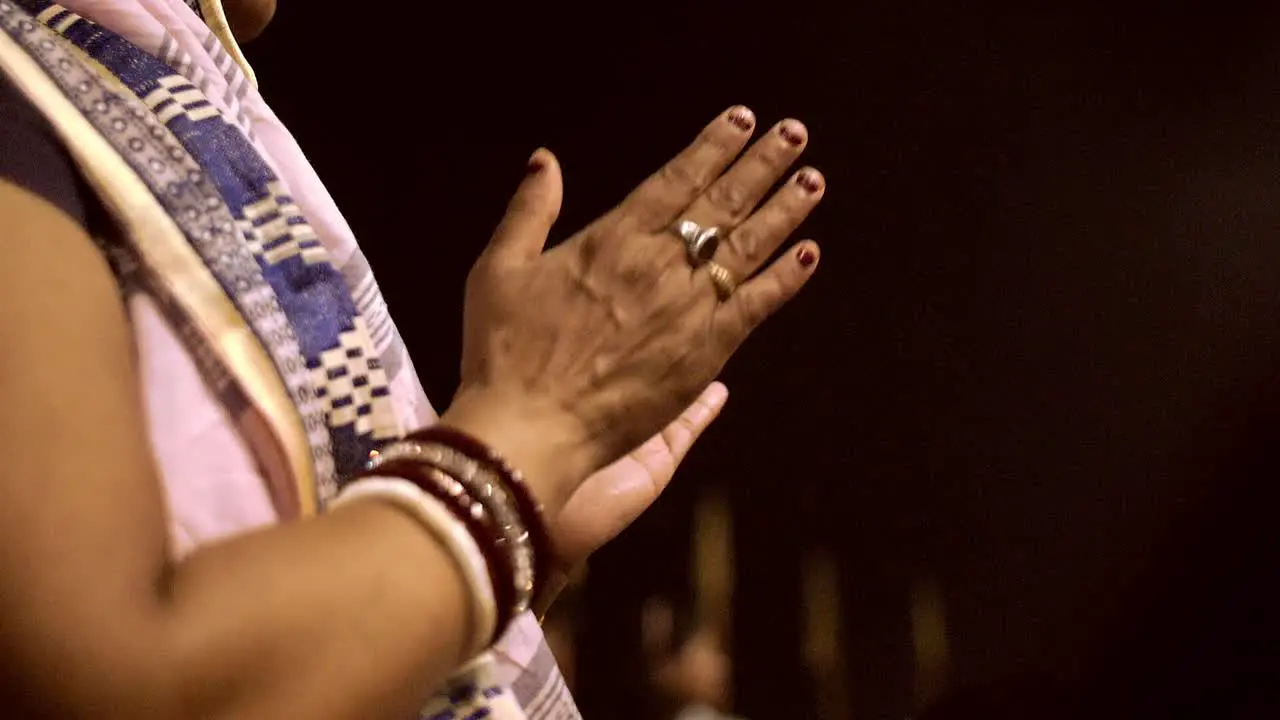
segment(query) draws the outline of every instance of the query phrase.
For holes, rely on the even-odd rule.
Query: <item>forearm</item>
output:
[[[189,682],[228,692],[230,716],[338,718],[411,717],[445,676],[462,661],[468,634],[469,601],[466,588],[446,550],[411,517],[389,504],[366,500],[316,520],[294,524],[212,548],[189,559],[175,575],[167,610],[176,654],[188,659]]]
[[[415,520],[389,504],[365,500],[322,517],[266,530],[203,549],[173,568],[153,602],[99,608],[96,628],[76,623],[58,629],[57,649],[41,658],[30,688],[47,701],[31,709],[38,715],[149,718],[397,718],[412,717],[442,681],[463,661],[469,604],[466,588],[449,555]],[[93,623],[90,607],[61,615]],[[43,648],[56,644],[45,634]]]

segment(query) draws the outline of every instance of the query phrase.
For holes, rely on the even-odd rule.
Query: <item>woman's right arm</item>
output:
[[[444,550],[404,513],[378,503],[357,503],[311,521],[293,523],[211,546],[176,564],[169,560],[162,490],[146,439],[130,331],[111,271],[83,230],[52,205],[11,184],[0,182],[0,258],[0,459],[0,492],[0,616],[3,629],[3,666],[16,702],[41,715],[150,718],[411,716],[437,683],[463,659],[468,605],[463,584]]]

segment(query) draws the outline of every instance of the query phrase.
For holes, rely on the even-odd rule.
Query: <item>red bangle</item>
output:
[[[438,424],[410,433],[406,439],[437,443],[451,447],[483,465],[498,476],[514,499],[533,548],[535,588],[543,585],[550,576],[555,563],[555,553],[541,504],[534,497],[520,472],[484,443],[460,430]]]

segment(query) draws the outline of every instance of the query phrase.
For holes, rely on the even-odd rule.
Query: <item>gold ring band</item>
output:
[[[729,270],[715,261],[707,261],[705,265],[714,284],[718,295],[721,301],[727,300],[736,291],[738,284]]]

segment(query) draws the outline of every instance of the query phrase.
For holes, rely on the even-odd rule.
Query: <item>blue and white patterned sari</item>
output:
[[[167,493],[175,555],[250,528],[318,513],[376,444],[435,419],[373,277],[346,223],[292,139],[257,93],[253,76],[228,29],[219,0],[65,0],[73,9],[44,0],[0,0],[0,69],[46,118],[113,219],[117,232],[97,239],[116,272],[133,323],[152,443]],[[500,644],[465,668],[422,712],[430,718],[572,718],[578,716],[535,620],[525,615]]]

